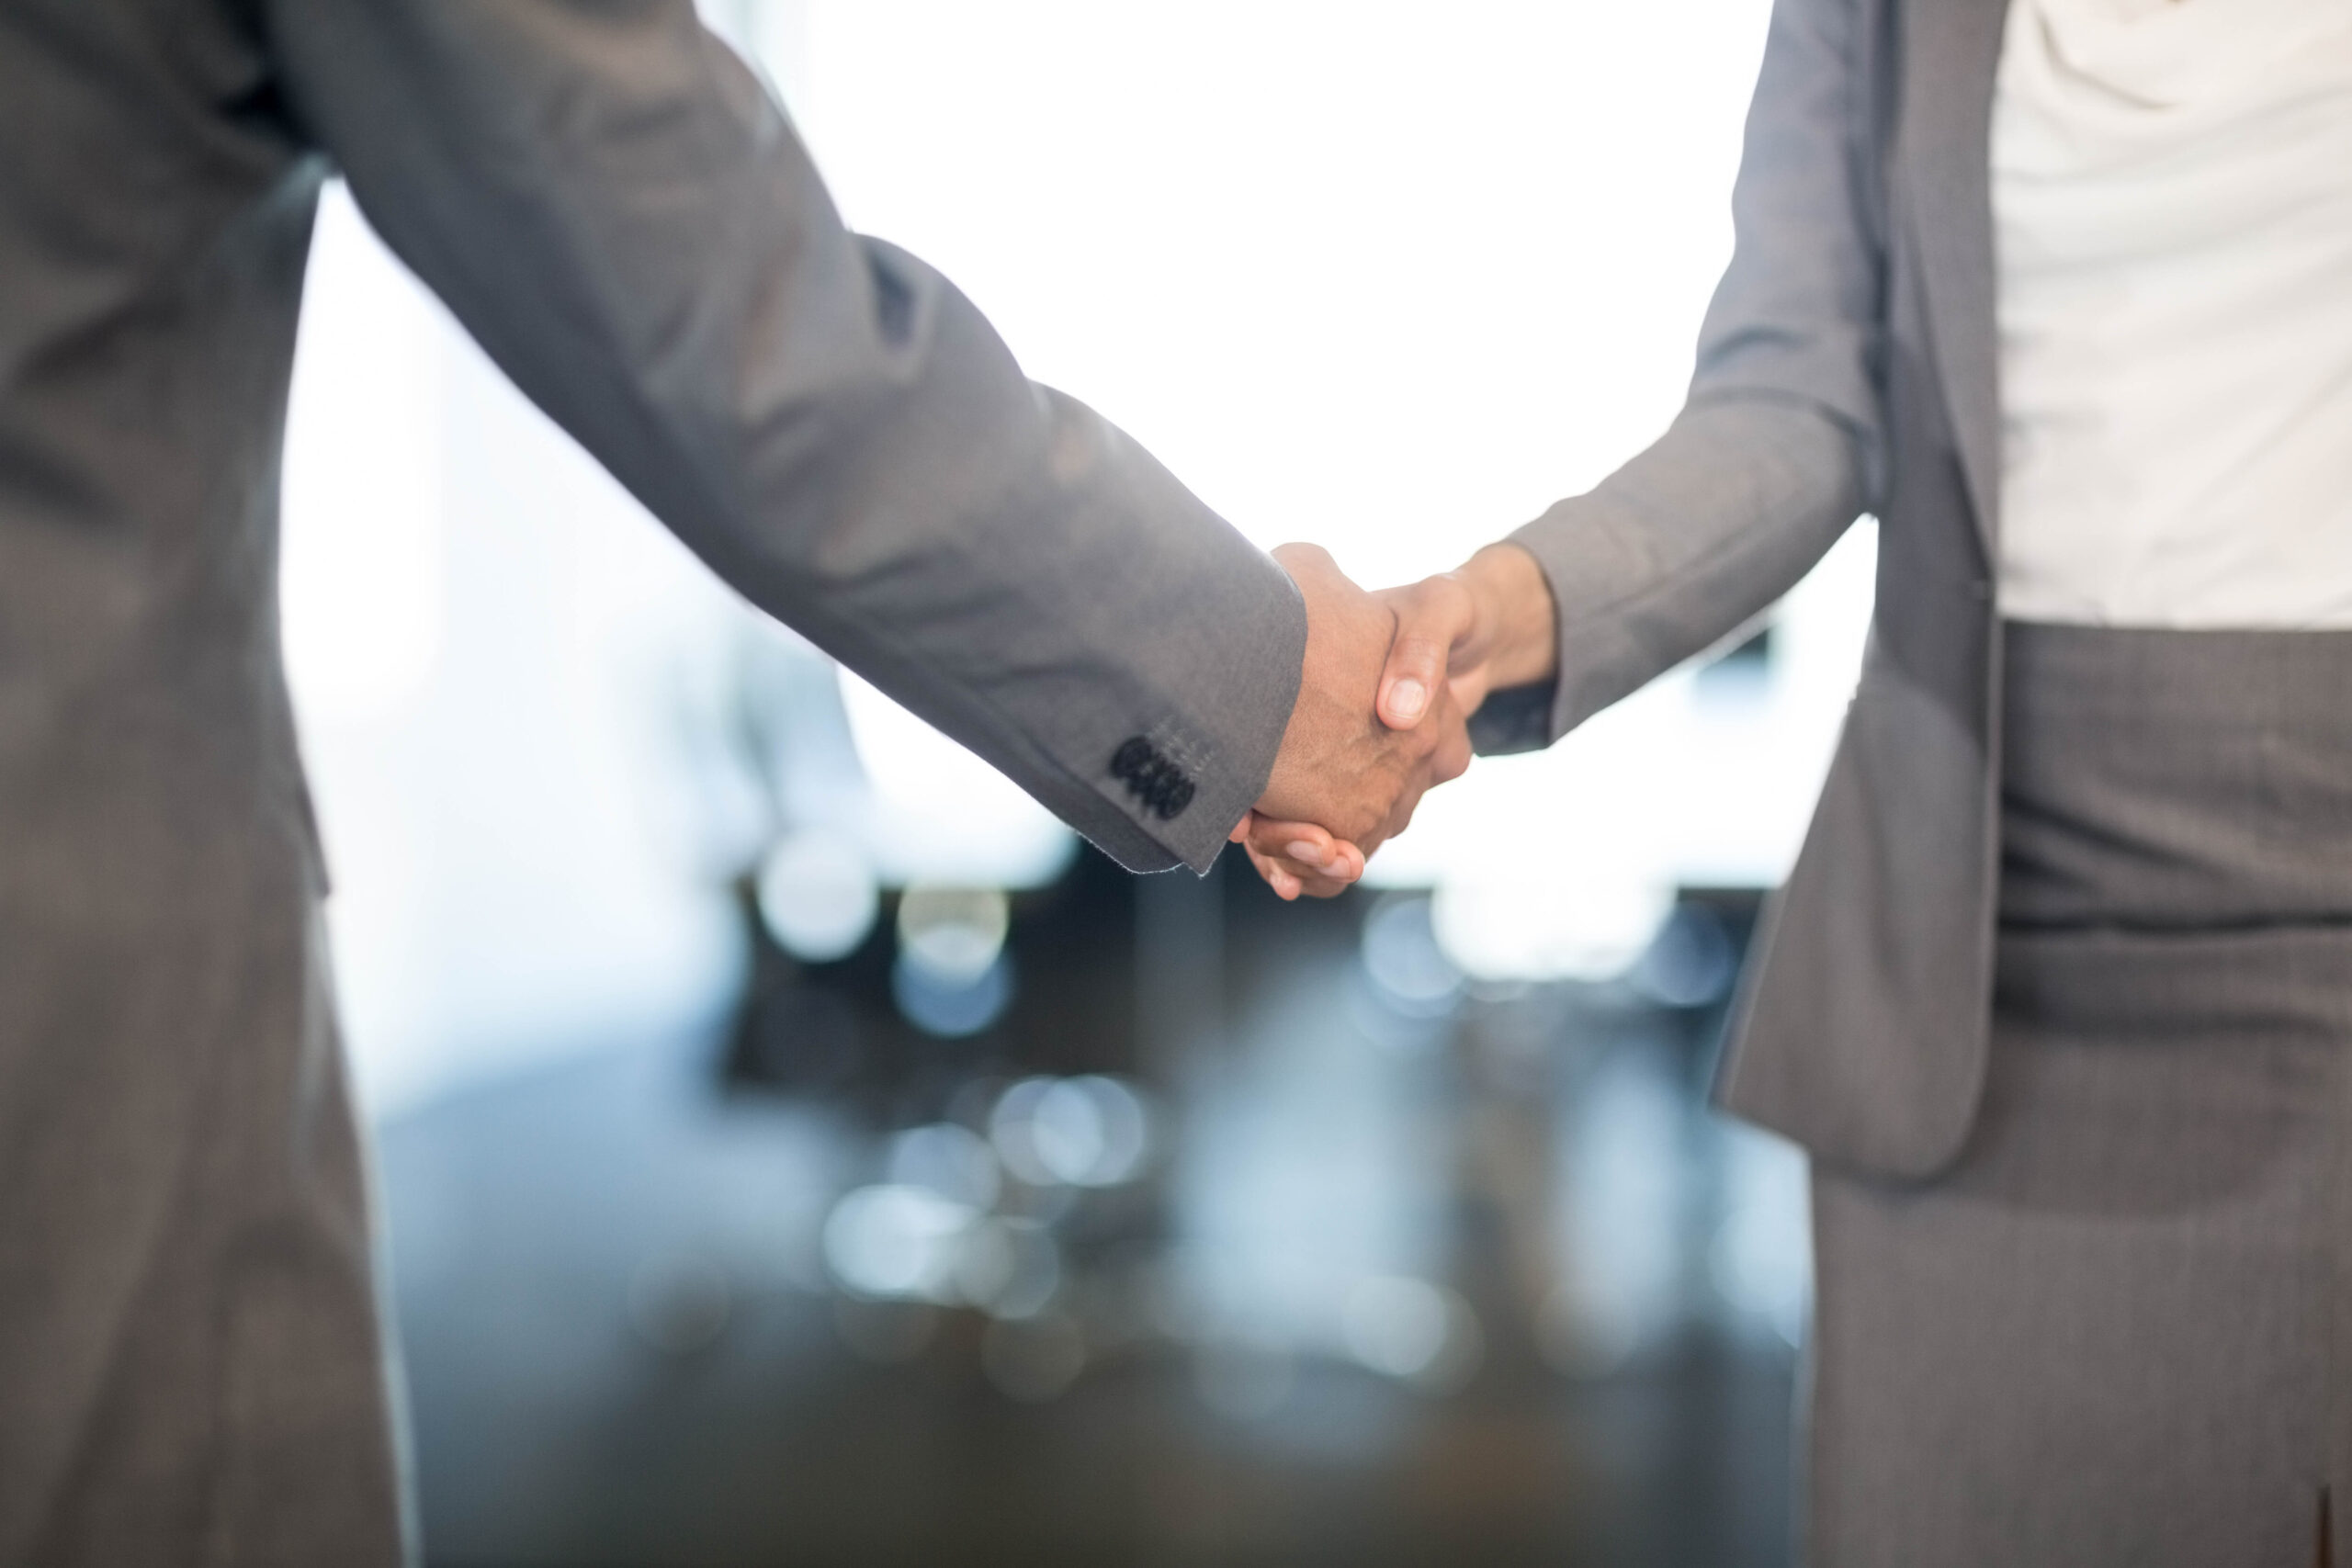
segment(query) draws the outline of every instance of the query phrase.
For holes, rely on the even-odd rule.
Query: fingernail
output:
[[[1329,863],[1321,848],[1313,842],[1301,840],[1287,845],[1287,852],[1292,859],[1305,864],[1320,868],[1326,867]]]
[[[1410,721],[1418,718],[1426,705],[1428,695],[1425,686],[1417,680],[1407,678],[1396,681],[1391,687],[1389,704],[1391,710],[1400,718]]]

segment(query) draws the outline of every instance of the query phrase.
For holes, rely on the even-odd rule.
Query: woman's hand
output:
[[[1362,876],[1366,858],[1353,843],[1336,840],[1319,825],[1280,821],[1252,811],[1233,830],[1229,839],[1241,844],[1256,870],[1278,896],[1288,902],[1300,897],[1330,897],[1343,891]]]
[[[1378,716],[1392,728],[1409,728],[1424,716],[1442,681],[1464,714],[1475,713],[1489,692],[1549,681],[1557,670],[1556,613],[1549,586],[1533,557],[1521,546],[1502,542],[1482,549],[1460,569],[1378,594],[1396,612],[1398,625],[1377,698]]]

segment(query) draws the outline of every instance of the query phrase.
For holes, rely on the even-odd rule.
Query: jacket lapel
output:
[[[1909,222],[1919,254],[1933,351],[1981,537],[1991,558],[1996,548],[2000,457],[1996,281],[1989,165],[1991,107],[2007,0],[1909,0],[1900,6],[1902,56],[1900,155],[1904,161]]]

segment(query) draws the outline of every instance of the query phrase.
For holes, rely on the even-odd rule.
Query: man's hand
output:
[[[1551,680],[1556,669],[1557,638],[1554,596],[1534,558],[1519,546],[1504,543],[1483,548],[1460,569],[1376,595],[1395,614],[1395,631],[1376,694],[1378,717],[1393,730],[1415,733],[1423,721],[1457,726],[1481,705],[1489,692]],[[1272,788],[1266,800],[1234,830],[1261,874],[1282,897],[1333,896],[1359,878],[1374,843],[1350,842],[1311,817],[1285,818],[1277,812]]]
[[[1469,748],[1464,716],[1447,695],[1424,709],[1425,721],[1402,728],[1385,727],[1374,709],[1396,635],[1396,615],[1390,607],[1351,582],[1319,547],[1289,544],[1272,552],[1299,585],[1307,608],[1308,634],[1300,691],[1263,797],[1233,833],[1276,891],[1288,899],[1302,891],[1329,897],[1360,876],[1364,856],[1408,823],[1421,794],[1432,784],[1457,777],[1468,764]],[[1283,824],[1295,830],[1277,847],[1265,848],[1261,824]]]

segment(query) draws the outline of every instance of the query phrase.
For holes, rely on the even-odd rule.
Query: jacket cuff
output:
[[[1214,704],[1193,704],[1193,711],[1214,710],[1214,732],[1168,718],[1121,739],[1098,760],[1091,775],[1108,810],[1080,825],[1098,846],[1132,872],[1158,871],[1182,864],[1204,876],[1219,858],[1233,828],[1263,795],[1300,690],[1306,636],[1305,601],[1286,572],[1270,563],[1265,597],[1219,633],[1227,670]]]

